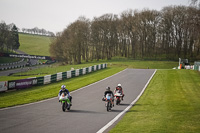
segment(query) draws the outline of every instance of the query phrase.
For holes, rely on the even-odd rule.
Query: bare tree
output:
[[[158,59],[162,59],[162,57],[166,59],[175,60],[180,57],[185,58],[200,59],[200,24],[200,10],[195,7],[175,6],[169,6],[165,7],[160,11],[145,9],[141,11],[135,10],[128,10],[121,13],[118,19],[118,15],[110,14],[105,14],[99,17],[95,17],[91,22],[87,19],[85,17],[81,17],[73,23],[68,26],[62,33],[56,36],[56,41],[52,43],[50,51],[52,51],[51,53],[58,58],[69,63],[81,63],[82,60],[87,60],[85,61],[96,59],[96,60],[105,59],[110,59],[114,56],[120,56],[137,58],[141,59],[142,58],[152,59],[153,58]]]
[[[200,0],[191,0],[190,5],[194,6],[200,9]]]

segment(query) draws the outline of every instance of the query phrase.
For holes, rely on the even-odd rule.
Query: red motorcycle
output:
[[[116,105],[119,105],[121,101],[122,96],[123,96],[121,92],[118,90],[118,92],[117,90],[115,94],[114,94],[116,102]]]

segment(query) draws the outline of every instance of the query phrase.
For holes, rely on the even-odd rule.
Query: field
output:
[[[44,36],[34,35],[19,33],[19,39],[20,45],[19,50],[20,50],[26,53],[31,55],[35,55],[50,56],[49,50],[49,46],[51,42],[53,39],[52,37],[48,37]],[[6,57],[0,57],[0,63],[7,63],[19,61],[20,59],[13,58],[9,58],[9,59]]]
[[[33,55],[38,55],[47,56],[51,55],[49,53],[49,46],[51,42],[51,40],[54,38],[49,37],[36,35],[24,34],[20,33],[19,36],[20,47],[19,50],[23,51],[28,54]]]

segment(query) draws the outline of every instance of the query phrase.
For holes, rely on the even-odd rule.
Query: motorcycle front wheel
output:
[[[64,113],[66,109],[66,105],[65,104],[67,103],[63,102],[62,105],[62,109]]]
[[[110,107],[111,105],[110,104],[112,103],[108,102],[107,103],[107,111],[111,110]]]
[[[118,98],[117,97],[116,105],[119,105],[120,103],[120,99]]]

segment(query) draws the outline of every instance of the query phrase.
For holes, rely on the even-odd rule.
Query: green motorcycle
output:
[[[69,99],[67,94],[64,93],[63,92],[59,98],[60,103],[61,101],[62,107],[63,112],[65,112],[66,108],[68,110],[70,110],[70,105],[71,103]]]

